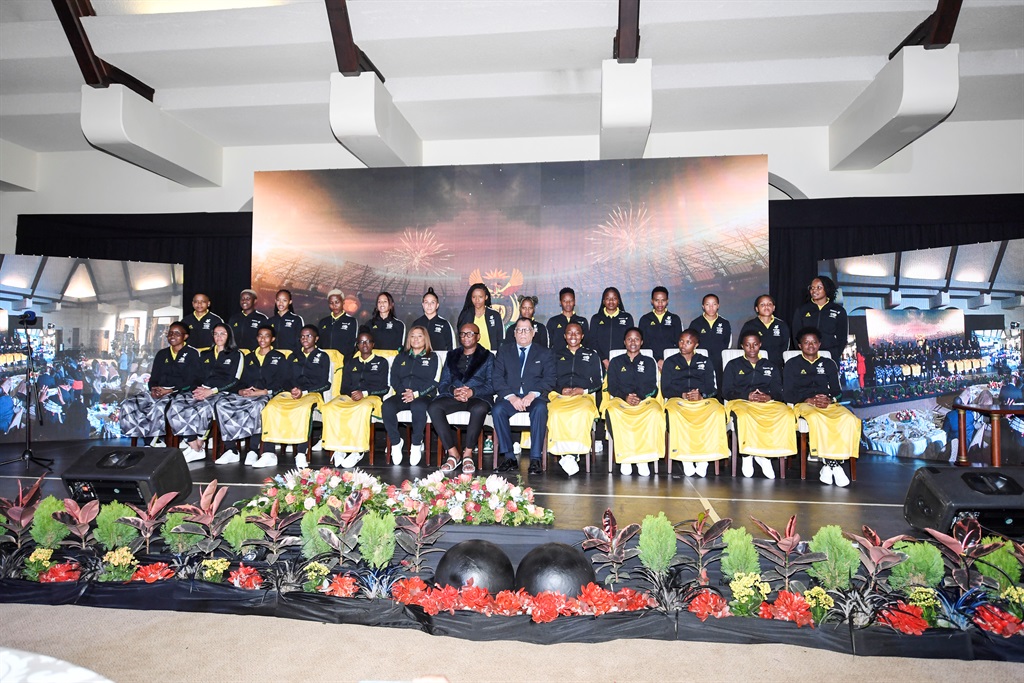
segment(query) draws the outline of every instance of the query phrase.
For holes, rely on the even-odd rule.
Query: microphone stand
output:
[[[26,387],[26,447],[21,456],[0,462],[0,467],[17,462],[24,462],[26,471],[32,463],[42,467],[47,471],[52,471],[53,459],[33,456],[32,447],[32,419],[31,410],[33,405],[38,412],[42,410],[41,406],[34,404],[32,375],[33,371],[33,357],[31,341],[27,321],[20,322],[25,328],[27,347],[27,363],[25,383]],[[39,412],[40,425],[42,423],[42,414]]]

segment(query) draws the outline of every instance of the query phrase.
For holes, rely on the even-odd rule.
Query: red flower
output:
[[[63,582],[78,581],[80,578],[79,564],[73,562],[65,563],[55,564],[39,574],[38,579],[40,583]]]
[[[773,619],[774,615],[772,611],[771,606],[767,601],[764,601],[760,604],[758,614],[759,618],[766,619]]]
[[[813,618],[809,606],[801,594],[780,590],[776,601],[768,607],[768,613],[772,619],[791,621],[796,623],[798,627],[805,625],[813,626]],[[763,618],[770,618],[765,616],[765,607],[767,603],[762,603],[759,615]]]
[[[258,589],[262,586],[263,580],[257,570],[251,567],[246,567],[242,562],[238,569],[230,573],[227,581],[237,587],[252,590]]]
[[[617,595],[593,583],[590,583],[582,589],[578,599],[580,614],[601,615],[621,609]]]
[[[657,606],[657,601],[648,593],[636,591],[625,586],[617,592],[616,596],[619,602],[619,611],[634,611],[644,609],[652,608]]]
[[[693,613],[703,622],[710,616],[717,618],[721,618],[731,616],[727,601],[721,596],[711,590],[705,589],[691,602],[688,609]]]
[[[503,616],[512,616],[522,614],[529,604],[530,596],[526,593],[525,589],[521,589],[516,592],[508,590],[501,591],[495,597],[494,613]]]
[[[415,577],[400,580],[392,586],[392,597],[397,601],[409,605],[416,605],[420,604],[420,599],[427,593],[428,587],[420,578]]]
[[[927,621],[922,617],[923,611],[920,606],[908,605],[900,601],[893,607],[880,610],[878,614],[878,622],[889,626],[902,633],[912,635],[921,635],[928,627]]]
[[[566,597],[562,594],[551,591],[543,591],[533,598],[531,602],[530,610],[532,621],[537,623],[541,623],[553,621],[557,617],[566,610]]]
[[[349,575],[336,574],[326,588],[321,588],[320,591],[331,596],[347,598],[352,597],[357,594],[359,589],[355,578]]]
[[[1007,638],[1013,635],[1024,632],[1021,620],[1014,615],[1005,611],[1000,608],[990,604],[986,604],[979,607],[976,611],[973,620],[976,625],[984,630]]]
[[[461,596],[460,607],[480,612],[489,616],[492,612],[494,607],[494,600],[487,589],[472,585],[472,581],[461,589]]]
[[[153,583],[157,581],[169,579],[174,577],[174,572],[170,570],[167,563],[155,563],[139,567],[131,577],[131,581],[143,581],[147,583]]]

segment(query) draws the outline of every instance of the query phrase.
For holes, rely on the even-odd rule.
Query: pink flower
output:
[[[517,503],[513,500],[509,500],[505,506],[508,511],[513,513],[518,511],[518,507]]]
[[[294,495],[290,493],[285,496],[285,500],[286,504],[291,505],[295,503],[296,499]]]
[[[505,509],[500,507],[494,510],[494,518],[496,523],[501,523],[503,519],[505,513]]]
[[[329,506],[338,508],[342,507],[342,501],[333,494],[329,496],[326,502]]]
[[[346,471],[342,473],[342,481],[350,484],[353,480],[353,475],[352,471]]]
[[[268,489],[267,494],[268,497],[276,497],[278,493],[278,489],[275,487],[271,487],[273,488]]]
[[[319,470],[316,475],[315,480],[318,485],[323,485],[327,480],[327,474],[323,470]]]

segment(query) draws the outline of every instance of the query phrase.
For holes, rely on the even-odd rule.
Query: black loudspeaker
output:
[[[176,448],[141,448],[101,446],[94,446],[88,450],[61,475],[72,499],[81,504],[97,499],[102,503],[114,501],[144,505],[155,495],[159,496],[169,492],[179,492],[172,504],[184,502],[192,492],[192,479],[181,450]]]
[[[925,466],[916,471],[909,486],[904,506],[904,517],[914,528],[923,529],[928,527],[947,534],[954,524],[965,517],[975,517],[984,528],[1013,537],[1024,536],[1024,467],[979,468],[943,467]]]

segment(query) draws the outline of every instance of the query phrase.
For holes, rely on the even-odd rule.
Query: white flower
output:
[[[445,476],[439,469],[426,477],[422,481],[428,484],[433,483],[439,483],[445,480]]]
[[[464,503],[466,499],[466,495],[464,491],[460,491],[455,494],[454,498],[459,504]]]
[[[502,504],[498,496],[491,496],[488,500],[488,506],[491,510],[495,510],[502,505]]]
[[[261,505],[269,504],[269,498],[265,496],[260,496],[257,502]]]
[[[450,510],[449,513],[452,519],[457,522],[463,520],[465,515],[464,509],[460,506]]]
[[[332,489],[337,488],[341,484],[342,480],[340,476],[336,475],[328,479],[328,484]]]
[[[491,493],[497,493],[508,487],[508,481],[496,474],[489,475],[485,482],[485,488]]]
[[[510,496],[515,499],[519,499],[522,495],[522,488],[518,486],[513,486],[509,492]]]
[[[310,510],[315,507],[316,503],[314,497],[307,497],[304,502],[304,507],[306,510]]]

